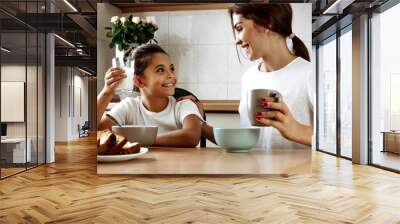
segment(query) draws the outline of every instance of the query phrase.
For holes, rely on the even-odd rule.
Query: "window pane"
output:
[[[319,117],[318,118],[319,131],[318,136],[318,148],[321,150],[333,153],[336,153],[336,40],[334,37],[333,40],[323,45],[320,45],[318,50],[319,64],[318,72],[319,76],[318,83],[319,87],[318,100],[319,98],[318,113]]]
[[[37,89],[37,76],[38,70],[37,63],[38,59],[37,44],[38,37],[36,32],[27,33],[28,42],[27,40],[28,46],[27,79],[26,86],[27,84],[27,100],[26,98],[27,106],[27,135],[28,147],[30,158],[28,164],[28,168],[33,167],[37,165],[37,102]]]
[[[351,30],[342,35],[340,38],[340,67],[341,71],[340,84],[340,104],[341,134],[341,155],[351,158],[352,156],[352,34]]]

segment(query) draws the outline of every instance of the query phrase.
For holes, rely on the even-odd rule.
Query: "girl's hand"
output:
[[[104,78],[105,84],[103,90],[105,93],[114,95],[116,87],[124,80],[127,76],[122,69],[118,68],[110,68],[106,73]]]
[[[197,106],[200,113],[202,116],[204,113],[204,109],[202,103],[198,100],[192,95],[186,95],[188,96],[179,97],[176,101],[178,102],[182,100],[189,99],[194,102]]]
[[[256,116],[256,120],[266,126],[271,126],[277,129],[281,134],[285,138],[299,143],[307,145],[311,145],[313,130],[311,126],[304,125],[296,121],[287,106],[284,102],[272,102],[267,98],[263,98],[260,103],[263,108],[271,109],[271,111],[263,112],[257,112]]]

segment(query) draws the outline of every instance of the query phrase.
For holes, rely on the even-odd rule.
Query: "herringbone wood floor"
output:
[[[179,223],[374,223],[400,223],[400,175],[372,167],[353,165],[348,161],[317,152],[313,153],[313,173],[306,175],[295,175],[287,177],[277,176],[262,177],[258,176],[100,176],[96,175],[96,150],[94,138],[87,138],[80,141],[57,145],[56,163],[40,167],[7,179],[0,181],[0,223]]]

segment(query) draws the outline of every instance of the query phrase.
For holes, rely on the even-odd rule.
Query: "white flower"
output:
[[[113,16],[111,19],[111,23],[112,23],[116,24],[119,19],[119,17],[117,16]]]
[[[147,23],[156,24],[155,19],[155,17],[153,16],[149,16],[145,18],[147,19],[146,20],[149,22]]]
[[[140,22],[140,18],[138,17],[133,17],[132,20],[133,23],[138,24]]]
[[[128,20],[124,17],[121,17],[120,20],[123,24]]]

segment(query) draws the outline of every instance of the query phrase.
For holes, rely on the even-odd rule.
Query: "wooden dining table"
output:
[[[230,153],[221,148],[180,148],[158,147],[151,147],[147,153],[130,160],[117,162],[109,162],[107,163],[99,162],[97,166],[97,174],[123,174],[146,175],[183,174],[187,175],[228,174],[254,174],[258,175],[279,174],[295,174],[311,172],[311,149],[273,149],[269,150],[253,148],[249,153]]]

